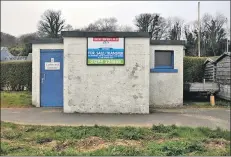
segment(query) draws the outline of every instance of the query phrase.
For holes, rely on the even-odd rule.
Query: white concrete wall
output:
[[[55,44],[33,44],[32,47],[32,104],[37,107],[40,107],[40,49],[63,49],[63,44],[59,43]]]
[[[173,50],[174,52],[174,69],[178,69],[178,73],[150,73],[150,108],[156,108],[156,107],[160,108],[171,107],[182,106],[183,104],[183,57],[184,53],[183,46],[173,45],[151,45],[150,48],[150,67],[154,69],[154,63],[155,59],[154,52],[156,50]]]
[[[64,102],[64,112],[69,113],[75,112],[86,113],[149,113],[149,72],[150,68],[149,57],[150,42],[148,38],[125,38],[125,66],[87,66],[86,62],[87,48],[87,38],[77,38],[65,37],[64,40]]]

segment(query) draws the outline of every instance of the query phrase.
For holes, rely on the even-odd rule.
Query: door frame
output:
[[[55,107],[46,107],[47,108],[63,108],[64,106],[64,49],[40,49],[39,52],[39,107],[44,107],[44,106],[41,105],[41,91],[42,93],[41,86],[42,86],[41,83],[41,69],[42,71],[41,66],[41,53],[46,53],[50,51],[61,51],[63,59],[63,79],[62,81],[63,87],[62,91],[63,89],[63,93],[62,97],[63,101],[63,105],[59,107],[57,106],[58,107],[53,106]],[[47,52],[42,52],[42,51],[46,51]]]

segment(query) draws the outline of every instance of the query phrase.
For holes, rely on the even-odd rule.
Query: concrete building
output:
[[[38,107],[51,107],[62,106],[65,113],[71,113],[75,112],[84,113],[140,113],[144,114],[149,113],[149,107],[174,107],[183,105],[183,63],[184,41],[150,41],[149,33],[145,32],[88,32],[64,31],[62,34],[62,39],[46,39],[32,42],[32,104]]]

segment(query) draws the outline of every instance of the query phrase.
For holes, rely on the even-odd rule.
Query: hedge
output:
[[[183,60],[184,68],[183,75],[184,83],[187,82],[201,82],[203,81],[204,73],[204,61],[208,58],[204,57],[184,57],[184,62]]]
[[[30,61],[10,61],[8,62],[1,62],[1,89],[8,90],[18,91],[23,90],[27,90],[31,91],[32,87],[32,62]]]

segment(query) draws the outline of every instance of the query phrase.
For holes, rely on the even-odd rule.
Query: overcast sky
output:
[[[175,16],[179,17],[183,19],[187,22],[193,21],[197,19],[197,1],[144,1],[146,2],[138,1],[97,1],[93,2],[89,1],[86,2],[82,1],[68,1],[70,2],[59,1],[1,1],[1,31],[7,33],[17,36],[27,33],[35,32],[37,29],[37,24],[43,12],[47,9],[51,9],[62,10],[63,16],[68,24],[70,24],[75,28],[79,28],[85,26],[99,18],[108,17],[116,17],[119,24],[133,26],[133,21],[135,16],[141,13],[159,13],[165,17]],[[201,16],[206,12],[215,15],[216,11],[222,13],[230,20],[230,1],[201,1]]]

